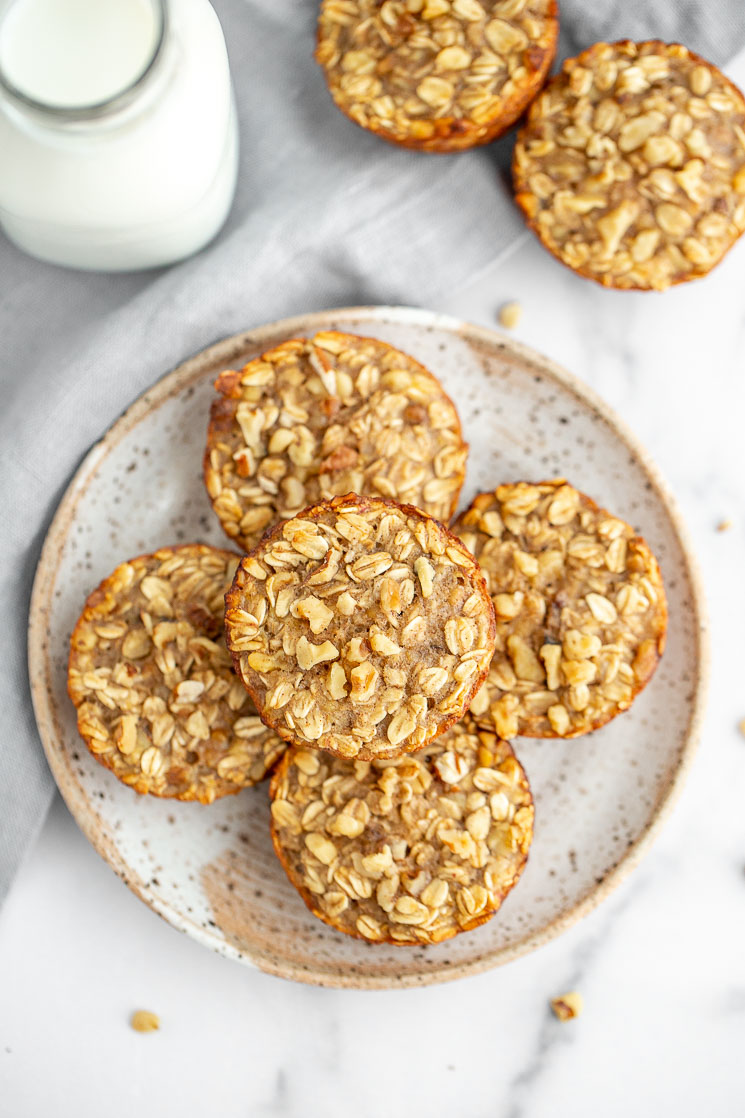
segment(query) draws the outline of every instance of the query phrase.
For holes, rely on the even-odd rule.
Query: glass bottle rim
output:
[[[52,121],[60,123],[79,122],[101,118],[116,112],[132,102],[148,81],[162,56],[168,30],[168,0],[151,0],[158,20],[158,33],[150,56],[143,70],[125,87],[104,100],[81,105],[65,106],[34,98],[17,87],[5,74],[0,59],[0,93],[5,93],[14,102]],[[11,0],[6,9],[0,12],[0,26],[13,5]]]

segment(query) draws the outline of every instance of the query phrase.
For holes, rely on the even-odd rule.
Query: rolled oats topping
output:
[[[387,761],[346,761],[324,753],[289,748],[272,781],[272,835],[275,849],[292,883],[315,914],[341,932],[371,941],[405,945],[437,943],[482,924],[494,914],[524,869],[532,836],[533,806],[527,779],[508,744],[466,718],[413,756]]]
[[[224,372],[215,383],[220,396],[213,405],[204,464],[207,490],[225,532],[248,551],[277,520],[290,518],[309,505],[352,491],[414,504],[439,519],[448,520],[455,509],[463,481],[467,451],[455,407],[434,376],[413,359],[379,340],[328,331],[309,339],[293,339],[265,353],[239,371]]]
[[[453,151],[488,142],[503,133],[520,116],[544,82],[556,48],[558,28],[556,0],[384,0],[322,0],[316,58],[323,69],[333,98],[340,110],[359,125],[396,144],[433,151]]]
[[[513,168],[517,201],[545,246],[570,268],[605,285],[621,288],[658,290],[707,274],[745,230],[745,98],[719,70],[678,44],[624,42],[598,44],[568,62],[534,102],[515,148]]]
[[[121,564],[90,596],[72,634],[67,688],[77,709],[78,730],[94,756],[123,782],[139,792],[206,803],[262,780],[284,751],[285,743],[263,724],[235,671],[223,635],[224,595],[231,582],[240,557],[230,552],[195,544],[163,549]]]
[[[499,486],[495,492],[480,494],[453,528],[481,564],[495,607],[497,623],[496,649],[486,682],[470,709],[478,723],[494,727],[499,736],[574,737],[601,726],[627,708],[651,678],[664,648],[667,622],[666,600],[659,567],[646,542],[625,522],[611,515],[562,479],[535,484],[521,483]]]
[[[443,525],[417,509],[387,501],[349,495],[305,510],[301,516],[278,525],[241,563],[226,599],[226,636],[238,672],[251,693],[264,721],[290,742],[359,759],[390,757],[417,750],[462,716],[485,677],[494,647],[494,614],[483,576],[467,550]]]

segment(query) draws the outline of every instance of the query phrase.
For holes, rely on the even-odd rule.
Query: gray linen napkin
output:
[[[69,272],[25,258],[0,235],[0,493],[0,619],[5,645],[0,690],[3,730],[0,746],[0,901],[44,818],[54,788],[38,739],[31,706],[26,665],[26,628],[31,582],[46,528],[67,480],[87,449],[137,394],[180,360],[221,337],[274,318],[328,306],[373,302],[427,305],[515,247],[525,233],[495,167],[510,145],[453,156],[430,156],[394,149],[352,125],[333,107],[311,55],[317,6],[314,0],[214,0],[227,38],[238,101],[242,146],[239,188],[229,221],[217,240],[202,254],[170,269],[116,277]],[[595,0],[563,0],[563,22],[571,50],[604,37],[659,37],[681,40],[717,62],[732,54],[745,40],[744,1],[636,0],[601,5]]]

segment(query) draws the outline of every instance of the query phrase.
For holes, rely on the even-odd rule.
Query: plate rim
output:
[[[656,463],[623,419],[589,386],[554,360],[495,329],[471,323],[451,315],[406,306],[362,305],[309,312],[280,319],[222,338],[180,362],[138,395],[113,421],[87,451],[65,487],[46,534],[36,568],[30,601],[28,633],[28,666],[33,709],[42,745],[57,787],[80,830],[103,859],[139,899],[172,926],[217,953],[282,978],[331,988],[394,989],[421,987],[482,973],[508,963],[546,944],[588,915],[628,877],[651,847],[679,798],[698,746],[711,673],[708,613],[701,571],[677,502]],[[139,420],[201,376],[205,362],[230,365],[231,355],[283,333],[290,337],[328,327],[329,320],[339,326],[350,322],[391,323],[437,329],[513,354],[534,366],[597,413],[612,428],[641,466],[666,511],[686,565],[691,588],[695,627],[696,677],[690,715],[680,756],[641,833],[607,874],[572,905],[541,928],[506,947],[490,950],[472,960],[449,966],[443,963],[425,972],[370,976],[301,965],[256,949],[239,950],[155,896],[151,896],[115,848],[110,848],[97,826],[98,815],[94,808],[79,809],[58,751],[58,725],[50,695],[50,663],[46,635],[46,621],[63,541],[79,500],[99,463]]]

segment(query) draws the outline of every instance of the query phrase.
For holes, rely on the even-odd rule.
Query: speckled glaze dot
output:
[[[219,343],[166,376],[135,403],[85,459],[59,507],[40,560],[32,601],[29,653],[34,704],[45,751],[63,796],[87,837],[133,891],[174,926],[227,956],[299,982],[366,988],[425,985],[483,971],[538,947],[591,910],[630,871],[649,846],[681,784],[696,746],[708,661],[702,593],[680,522],[653,464],[608,409],[571,375],[524,347],[487,330],[419,310],[354,308],[285,320]],[[331,328],[378,337],[413,355],[430,369],[456,401],[470,452],[462,508],[479,492],[521,477],[563,475],[641,530],[659,558],[668,593],[670,617],[667,650],[653,681],[630,711],[595,733],[568,742],[515,739],[515,752],[528,773],[537,809],[531,856],[521,882],[492,921],[475,931],[426,949],[374,946],[346,938],[319,923],[294,892],[271,849],[267,789],[253,788],[210,806],[151,802],[122,786],[81,747],[66,690],[67,639],[86,595],[122,558],[183,540],[222,544],[221,530],[209,507],[201,478],[201,457],[214,376],[224,368],[235,367],[285,339]]]

